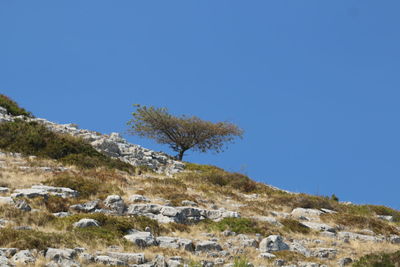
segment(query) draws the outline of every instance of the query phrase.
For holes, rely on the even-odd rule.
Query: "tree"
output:
[[[178,153],[177,159],[182,160],[184,154],[188,149],[196,150],[201,152],[214,151],[218,153],[223,151],[225,144],[233,141],[237,137],[243,138],[243,130],[237,126],[229,122],[219,122],[215,123],[203,120],[194,116],[190,117],[186,116],[177,117],[169,114],[167,108],[162,108],[148,107],[139,105],[135,105],[136,111],[132,113],[133,118],[127,123],[130,127],[129,131],[131,134],[149,138],[155,140],[157,143],[169,145],[172,150]]]

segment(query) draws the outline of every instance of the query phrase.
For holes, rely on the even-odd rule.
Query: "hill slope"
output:
[[[0,110],[0,146],[4,149],[0,154],[0,266],[26,265],[39,266],[144,266],[178,266],[182,265],[201,266],[227,265],[246,266],[250,263],[256,266],[344,266],[367,254],[378,253],[374,256],[363,257],[355,266],[388,266],[399,259],[398,254],[381,254],[397,252],[400,245],[399,226],[400,212],[383,206],[345,204],[326,197],[290,193],[253,181],[245,175],[227,172],[217,167],[177,162],[167,155],[142,148],[128,143],[116,134],[104,135],[79,129],[73,125],[58,125],[45,120],[26,116],[18,118],[10,113],[9,105]],[[43,143],[41,138],[24,140],[17,137],[28,132],[32,136],[39,128],[41,135],[63,140],[64,154],[59,158],[47,151],[60,151],[59,142],[56,147],[50,139]],[[75,155],[83,152],[91,161],[95,156],[103,159],[90,165],[62,159],[66,156]],[[116,160],[137,168],[133,170],[122,168],[120,164],[111,165],[109,160]],[[69,138],[73,138],[72,144],[89,145],[85,150],[72,148]],[[17,128],[32,124],[37,125],[32,128]],[[57,135],[52,135],[43,130],[40,125]],[[91,147],[95,148],[102,156],[92,152]],[[29,129],[20,132],[14,129]]]

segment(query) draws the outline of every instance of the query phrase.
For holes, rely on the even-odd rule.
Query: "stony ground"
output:
[[[18,154],[0,153],[0,266],[184,266],[238,266],[248,262],[255,266],[344,266],[363,255],[372,252],[389,252],[399,250],[400,244],[396,214],[382,207],[368,207],[336,202],[325,198],[290,193],[264,185],[248,181],[238,174],[229,174],[217,168],[190,164],[186,171],[170,176],[149,172],[134,175],[107,169],[82,170],[72,166],[63,166],[54,161],[22,156]],[[224,184],[218,177],[225,175],[230,179],[238,179],[238,184]]]

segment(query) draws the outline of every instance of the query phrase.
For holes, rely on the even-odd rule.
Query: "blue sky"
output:
[[[37,116],[63,123],[74,122],[85,128],[107,133],[115,131],[125,133],[133,103],[166,107],[174,114],[188,114],[214,121],[229,120],[241,126],[246,131],[244,139],[230,146],[226,152],[219,155],[188,153],[186,160],[217,165],[232,171],[241,171],[256,179],[288,190],[323,195],[336,194],[341,200],[363,203],[384,204],[400,209],[398,190],[400,183],[400,104],[400,31],[399,1],[356,1],[350,0],[316,1],[238,1],[232,0],[172,1],[106,1],[96,0],[74,1],[20,1],[2,0],[0,6],[0,91],[12,97]],[[158,150],[170,151],[150,141],[126,135],[129,141]]]

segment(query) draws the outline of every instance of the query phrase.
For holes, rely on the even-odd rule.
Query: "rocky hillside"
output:
[[[131,144],[116,134],[106,135],[79,129],[73,124],[59,125],[21,112],[14,102],[2,103],[0,98],[0,146],[2,150],[0,157],[0,266],[172,266],[294,266],[393,266],[400,258],[398,251],[400,246],[400,212],[383,206],[357,205],[342,203],[327,197],[291,193],[254,181],[242,174],[228,172],[216,167],[175,161],[172,157]],[[69,160],[84,155],[83,159],[96,160],[94,165]],[[63,153],[55,153],[62,147]],[[85,149],[77,148],[80,143]],[[126,168],[125,163],[134,168]]]

